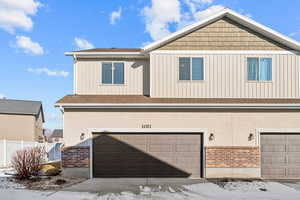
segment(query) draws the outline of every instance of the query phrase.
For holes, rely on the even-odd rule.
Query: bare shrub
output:
[[[45,148],[43,147],[31,147],[33,148],[29,148],[17,151],[16,152],[11,161],[12,167],[16,170],[17,174],[17,178],[22,179],[28,179],[32,176],[34,176],[38,175],[40,168],[41,165],[45,157],[46,153]]]

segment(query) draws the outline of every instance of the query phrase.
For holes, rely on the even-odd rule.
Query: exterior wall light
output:
[[[252,133],[250,133],[248,137],[248,141],[252,141],[254,138],[254,134]]]
[[[85,136],[85,133],[81,133],[80,138],[80,140],[84,140]]]
[[[210,133],[209,137],[209,141],[213,141],[215,138],[214,134],[212,133]]]

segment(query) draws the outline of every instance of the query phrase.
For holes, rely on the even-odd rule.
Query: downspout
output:
[[[74,79],[73,77],[73,92],[76,96],[77,90],[77,57],[75,53],[73,56],[74,59],[73,72]]]

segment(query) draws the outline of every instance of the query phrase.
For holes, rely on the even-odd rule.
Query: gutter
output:
[[[136,55],[134,56],[145,56],[147,55],[141,52],[65,52],[65,55],[68,56],[72,56],[76,55],[80,56],[80,55],[84,56],[88,56],[90,55],[95,56],[99,55],[97,56],[107,56],[107,55],[111,56],[115,56],[117,55],[122,56],[127,55],[132,56]]]
[[[87,104],[65,103],[57,103],[56,102],[55,107],[72,108],[162,108],[191,109],[195,108],[208,109],[300,109],[300,104],[154,104],[156,103],[150,104],[113,104],[109,103],[105,104]]]

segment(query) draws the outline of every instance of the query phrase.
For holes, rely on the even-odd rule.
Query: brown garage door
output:
[[[300,134],[265,134],[261,135],[262,167],[262,178],[279,179],[285,179],[300,178]]]
[[[93,141],[93,176],[96,177],[191,177],[201,177],[201,167],[202,143],[201,134],[119,134],[94,134]]]

